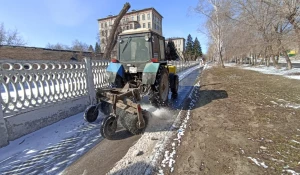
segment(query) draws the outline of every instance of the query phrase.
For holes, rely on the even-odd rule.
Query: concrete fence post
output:
[[[96,94],[94,82],[93,77],[92,67],[92,63],[90,58],[84,58],[84,59],[86,66],[86,73],[87,85],[88,93],[90,101],[90,103],[91,105],[96,104]]]
[[[8,145],[9,141],[8,143],[8,132],[6,127],[6,123],[4,119],[4,116],[2,108],[2,103],[0,103],[0,148],[5,146]],[[2,97],[0,93],[0,102],[2,102]]]

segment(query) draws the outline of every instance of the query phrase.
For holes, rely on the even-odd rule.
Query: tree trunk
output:
[[[220,53],[220,59],[221,67],[224,68],[225,68],[222,56],[222,53],[220,51],[219,55]]]
[[[297,13],[295,13],[291,15],[287,17],[287,18],[292,25],[293,25],[295,33],[296,33],[298,41],[297,40],[298,50],[300,53],[300,28],[297,23],[295,18],[296,14]]]
[[[120,22],[122,18],[126,13],[129,9],[131,7],[129,3],[128,2],[124,4],[124,6],[115,20],[111,30],[110,31],[110,35],[109,35],[103,56],[104,59],[109,59],[111,56],[111,52],[115,46],[117,42],[116,39],[118,34],[117,30]]]
[[[260,65],[264,64],[264,62],[265,58],[262,58],[259,64]]]
[[[287,69],[290,69],[288,70],[292,69],[292,64],[286,51],[283,51],[283,53],[287,63]]]
[[[295,28],[295,33],[297,34],[298,42],[297,41],[298,45],[298,53],[300,53],[300,29],[299,28]]]
[[[266,66],[269,67],[270,65],[270,57],[267,57],[266,60]]]
[[[280,69],[280,66],[279,66],[277,61],[276,61],[274,53],[273,55],[272,53],[271,57],[273,64],[273,65],[276,69]]]

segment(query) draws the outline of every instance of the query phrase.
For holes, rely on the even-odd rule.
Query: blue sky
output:
[[[203,52],[206,52],[207,39],[205,35],[197,31],[198,28],[203,28],[204,18],[196,14],[189,9],[197,5],[198,0],[175,0],[171,1],[163,0],[108,0],[90,0],[88,1],[78,0],[2,0],[0,8],[0,23],[3,23],[6,29],[17,29],[19,32],[27,42],[29,46],[44,47],[49,43],[53,44],[60,43],[68,45],[71,45],[73,40],[77,39],[88,44],[95,45],[98,28],[97,19],[105,17],[110,14],[114,15],[118,14],[126,1],[132,5],[130,11],[135,8],[136,10],[150,7],[154,7],[163,17],[163,35],[166,37],[182,37],[187,38],[188,33],[192,35],[193,39],[198,38],[202,46]]]

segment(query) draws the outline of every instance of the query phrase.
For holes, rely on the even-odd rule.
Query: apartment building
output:
[[[132,11],[125,14],[121,20],[119,25],[122,31],[131,29],[144,28],[148,28],[162,35],[162,18],[163,18],[161,14],[153,8],[144,8],[146,9],[138,10],[132,10]],[[102,51],[104,51],[107,43],[107,39],[108,39],[110,30],[112,27],[117,16],[110,15],[105,18],[98,19],[98,22],[100,34],[100,46]]]
[[[185,50],[185,38],[178,37],[174,37],[172,38],[167,38],[166,41],[166,45],[167,45],[169,40],[172,40],[174,43],[177,50],[181,57],[183,57],[183,53]]]

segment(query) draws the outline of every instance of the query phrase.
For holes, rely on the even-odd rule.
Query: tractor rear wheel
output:
[[[151,103],[157,106],[162,106],[167,104],[169,91],[169,77],[167,69],[163,66],[160,66],[156,76],[156,79],[154,85],[152,85],[150,94],[149,95],[149,99]]]

